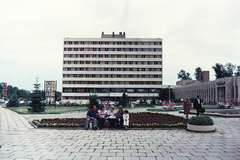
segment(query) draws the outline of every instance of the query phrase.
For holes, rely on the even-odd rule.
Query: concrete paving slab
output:
[[[24,117],[6,109],[0,108],[1,121],[0,132],[0,159],[7,158],[12,159],[16,158],[21,159],[89,159],[111,159],[117,158],[124,159],[159,159],[214,159],[236,159],[239,157],[240,129],[240,119],[236,119],[232,118],[228,119],[213,117],[217,130],[211,133],[195,133],[184,130],[128,130],[127,132],[123,130],[113,130],[115,131],[105,130],[96,131],[88,130],[89,131],[74,129],[35,129],[30,125],[26,119],[38,119],[44,117],[59,117],[59,115],[24,115]],[[60,114],[60,117],[78,117],[87,113],[75,113]],[[171,112],[171,113],[182,116],[180,113]],[[137,108],[134,112],[139,111]]]

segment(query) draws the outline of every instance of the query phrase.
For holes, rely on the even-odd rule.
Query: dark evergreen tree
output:
[[[122,107],[126,107],[128,103],[128,95],[125,93],[123,93],[121,98],[119,102],[119,105],[122,105]]]
[[[156,104],[155,100],[155,96],[153,96],[151,100],[151,104],[154,105]]]
[[[38,84],[38,79],[36,79],[36,84],[34,84],[35,91],[34,89],[30,97],[31,102],[30,106],[29,111],[34,112],[44,112],[45,110],[45,104],[41,102],[41,101],[45,100],[42,98],[41,91],[38,89],[40,88],[40,84]]]
[[[90,110],[94,104],[98,110],[100,107],[100,105],[98,101],[98,97],[95,93],[94,95],[89,95],[89,105],[88,106]]]
[[[164,100],[168,101],[169,99],[169,89],[167,88],[163,88],[165,89],[160,89],[159,93],[158,94],[158,99],[163,101]],[[175,98],[175,96],[171,88],[170,91],[170,99],[174,100]]]
[[[147,98],[144,96],[143,100],[146,105],[147,102]]]
[[[55,97],[56,101],[61,101],[61,95],[62,93],[58,91],[57,90],[55,96],[56,94],[56,99]]]
[[[16,94],[13,94],[11,98],[10,98],[8,103],[5,105],[8,107],[19,107],[19,105],[20,105]]]
[[[140,100],[139,104],[142,105],[143,103],[142,98],[140,98]]]

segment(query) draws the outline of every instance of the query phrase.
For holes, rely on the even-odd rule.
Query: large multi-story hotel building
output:
[[[160,89],[163,88],[162,83],[162,39],[158,38],[126,38],[125,32],[119,32],[119,34],[105,34],[102,32],[101,38],[64,38],[63,65],[62,90],[62,100],[65,101],[88,100],[90,94],[97,94],[101,101],[115,101],[119,99],[125,91],[130,99],[131,100],[135,100],[146,97],[146,98],[158,95]]]

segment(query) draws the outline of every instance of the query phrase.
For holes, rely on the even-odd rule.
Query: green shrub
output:
[[[212,119],[211,120],[210,116],[205,115],[203,116],[195,116],[191,117],[188,121],[189,124],[196,125],[214,125],[214,123]]]
[[[95,93],[94,95],[89,95],[89,105],[88,106],[90,110],[94,104],[98,110],[99,108],[100,110],[100,105],[98,101],[98,97]]]

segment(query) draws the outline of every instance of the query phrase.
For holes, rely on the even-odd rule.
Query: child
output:
[[[123,124],[126,130],[127,130],[127,128],[129,125],[129,115],[128,110],[125,110],[123,116],[123,118],[124,124]]]

